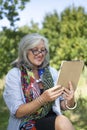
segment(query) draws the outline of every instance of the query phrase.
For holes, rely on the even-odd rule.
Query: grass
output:
[[[6,130],[8,122],[9,113],[7,108],[5,104],[2,96],[2,92],[0,90],[0,130]]]

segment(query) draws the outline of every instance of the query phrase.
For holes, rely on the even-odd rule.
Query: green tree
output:
[[[1,40],[0,45],[0,56],[1,54],[0,58],[0,62],[1,60],[0,65],[0,77],[1,77],[9,70],[10,66],[10,64],[13,60],[13,59],[17,57],[17,44],[19,40],[20,36],[18,33],[11,30],[6,30],[2,32],[0,32],[0,42]]]
[[[21,27],[16,31],[8,29],[4,30],[5,31],[0,32],[0,42],[1,40],[0,45],[0,56],[1,54],[0,59],[0,78],[2,78],[8,71],[11,67],[10,63],[11,65],[11,61],[12,62],[17,58],[18,54],[17,51],[18,53],[18,44],[21,38],[25,35],[31,33],[39,32],[39,29],[37,24],[33,22],[32,21],[30,27],[28,26]]]
[[[85,61],[85,65],[87,65],[87,41],[86,37],[87,33],[87,15],[84,10],[85,9],[81,7],[75,8],[77,7],[73,7],[71,8],[67,8],[61,13],[60,18],[56,12],[54,12],[54,14],[47,15],[44,20],[43,25],[43,33],[49,40],[50,45],[51,63],[54,67],[58,69],[60,64],[62,60],[83,60]]]
[[[43,25],[41,29],[38,28],[38,24],[31,21],[30,26],[26,26],[19,28],[16,30],[7,29],[0,32],[0,54],[2,55],[0,58],[0,77],[4,75],[9,69],[9,65],[17,56],[17,45],[20,40],[25,34],[29,33],[38,32],[42,34],[47,37],[49,41],[50,53],[50,61],[51,65],[55,67],[57,69],[59,69],[60,64],[62,60],[83,60],[85,61],[85,65],[87,65],[87,37],[87,15],[82,7],[77,8],[73,7],[74,8],[68,8],[63,11],[59,16],[55,10],[51,15],[51,13],[47,14],[46,15],[43,21]]]
[[[64,9],[66,10],[63,12],[62,11],[61,18],[61,24],[60,22],[61,30],[60,32],[61,34],[60,40],[61,46],[60,50],[62,50],[62,54],[65,53],[64,57],[62,57],[62,61],[64,59],[68,60],[75,59],[79,60],[83,60],[85,61],[85,65],[87,65],[87,53],[86,55],[87,47],[87,41],[86,37],[87,33],[86,35],[87,29],[87,15],[84,10],[84,8],[80,7],[77,8],[73,7],[74,8],[69,9],[71,8]],[[67,42],[66,40],[67,38]]]
[[[55,68],[57,65],[57,60],[58,62],[56,52],[57,48],[59,48],[59,46],[60,46],[58,41],[60,40],[58,40],[60,36],[60,21],[59,16],[55,10],[51,15],[50,13],[45,16],[43,23],[42,33],[47,37],[49,41],[50,53],[50,61],[52,65],[54,65]]]
[[[84,29],[86,25],[86,29],[87,27],[86,23],[87,16],[84,10],[84,8],[80,7],[77,8],[75,7],[71,8],[69,8],[65,9],[65,11],[61,13],[61,32],[62,34],[67,36],[69,38],[78,37],[82,37],[84,34]]]
[[[6,19],[10,22],[10,26],[14,29],[16,29],[16,27],[15,22],[19,20],[20,20],[18,11],[21,10],[23,10],[25,8],[25,4],[31,0],[0,0],[0,19],[8,18]],[[1,27],[4,29],[6,29],[6,26]]]

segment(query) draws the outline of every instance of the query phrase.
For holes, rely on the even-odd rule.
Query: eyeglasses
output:
[[[39,50],[30,49],[30,50],[33,54],[34,55],[36,56],[40,54],[41,52],[42,55],[46,55],[47,52],[46,47],[45,49]]]

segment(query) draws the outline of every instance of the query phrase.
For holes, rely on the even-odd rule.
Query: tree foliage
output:
[[[29,26],[25,26],[21,27],[16,30],[8,29],[6,29],[0,32],[0,73],[0,77],[1,77],[7,73],[7,72],[10,68],[10,63],[17,58],[18,43],[23,36],[29,33],[33,33],[38,32],[48,38],[49,42],[50,52],[50,61],[51,65],[55,67],[57,69],[59,69],[60,64],[62,60],[84,60],[86,66],[87,64],[87,23],[87,15],[83,8],[81,7],[75,8],[77,7],[74,7],[70,8],[66,8],[60,15],[55,11],[52,13],[47,13],[43,20],[43,25],[41,29],[39,28],[37,23],[34,23],[32,20]],[[12,22],[15,23],[15,21]],[[17,4],[18,6],[18,3]],[[14,24],[13,25],[14,27]]]
[[[31,0],[1,0],[0,3],[0,19],[3,19],[4,17],[7,18],[10,23],[10,26],[14,28],[15,26],[15,22],[19,20],[20,20],[18,11],[21,10],[23,10],[25,7],[26,2],[29,2]],[[5,29],[6,27],[7,26],[2,27]]]
[[[39,32],[39,29],[37,24],[33,23],[32,22],[30,28],[29,26],[25,26],[20,28],[16,31],[7,29],[1,32],[0,33],[0,42],[1,40],[0,47],[0,56],[1,54],[0,59],[1,62],[0,63],[0,78],[5,74],[6,74],[11,67],[10,63],[11,65],[11,61],[12,63],[18,56],[18,44],[20,40],[23,36],[28,34],[31,33]]]
[[[48,15],[46,16],[44,21],[43,24],[43,32],[49,40],[50,48],[51,59],[50,61],[53,66],[58,69],[60,64],[62,60],[83,60],[85,61],[85,65],[87,65],[87,41],[86,37],[87,33],[87,15],[82,7],[77,7],[79,8],[71,7],[73,8],[68,8],[63,11],[60,16],[60,18],[56,12],[53,13],[55,14]]]
[[[56,11],[55,10],[53,14],[47,14],[44,19],[43,23],[43,27],[42,31],[44,35],[48,38],[49,42],[50,52],[50,60],[53,65],[53,62],[55,67],[56,65],[57,58],[58,56],[56,54],[57,47],[58,49],[60,45],[58,41],[60,34],[60,20],[58,15]]]

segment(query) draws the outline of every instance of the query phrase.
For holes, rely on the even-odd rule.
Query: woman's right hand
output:
[[[44,91],[39,97],[34,100],[30,102],[25,104],[21,104],[17,110],[15,115],[16,115],[17,118],[23,117],[24,116],[28,114],[28,115],[33,113],[37,111],[35,110],[37,110],[43,105],[46,103],[51,102],[53,101],[63,93],[64,89],[64,88],[59,85],[58,85],[56,86],[55,86],[51,88]]]
[[[45,103],[54,101],[54,100],[60,96],[60,94],[61,96],[64,90],[65,89],[60,86],[62,85],[58,85],[56,86],[55,86],[49,89],[45,90],[41,96],[41,97],[44,101]]]

